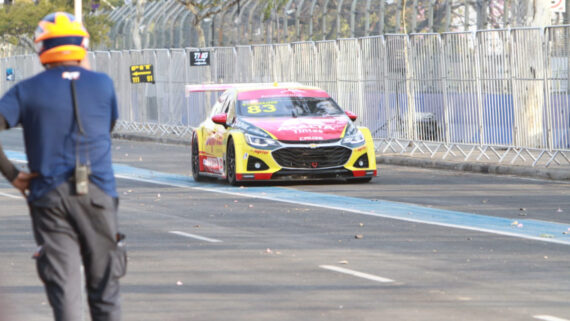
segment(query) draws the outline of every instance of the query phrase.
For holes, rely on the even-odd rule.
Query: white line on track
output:
[[[383,283],[387,283],[394,282],[394,280],[373,275],[352,270],[334,266],[328,265],[320,265],[319,267],[324,269],[333,271],[350,275],[374,281]]]
[[[18,199],[23,199],[23,197],[18,195],[16,195],[0,192],[0,196],[4,196],[9,198]]]
[[[178,235],[186,237],[193,238],[198,240],[202,240],[208,242],[214,243],[218,243],[223,242],[223,241],[216,239],[209,238],[193,234],[183,232],[179,231],[169,231],[169,233]]]
[[[536,319],[547,321],[570,321],[567,319],[559,318],[554,316],[546,315],[534,315],[536,316],[532,316]]]

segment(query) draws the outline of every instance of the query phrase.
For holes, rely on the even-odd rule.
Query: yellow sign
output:
[[[146,64],[142,65],[134,65],[130,66],[130,69],[131,83],[135,84],[138,83],[154,83],[153,66],[152,64]]]

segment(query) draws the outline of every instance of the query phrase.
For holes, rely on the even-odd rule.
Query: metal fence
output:
[[[477,29],[497,28],[520,27],[535,14],[528,4],[528,0],[505,1],[427,0],[408,1],[404,8],[402,1],[343,0],[339,1],[323,0],[300,0],[272,1],[242,0],[239,10],[237,5],[201,20],[198,24],[204,32],[205,39],[207,46],[219,46],[300,41],[311,41],[331,39],[364,37],[388,33],[470,31]],[[195,16],[182,4],[175,0],[146,1],[143,7],[140,2],[132,1],[107,13],[114,23],[110,32],[111,43],[107,48],[103,43],[100,49],[111,50],[134,49],[133,34],[140,32],[142,48],[164,48],[198,46]],[[563,20],[561,12],[551,16],[552,24],[558,24]],[[137,3],[141,12],[137,21]],[[403,16],[405,16],[406,31],[402,28],[404,24]],[[568,12],[564,18],[568,20]]]
[[[188,138],[193,127],[205,119],[217,93],[185,94],[185,84],[291,81],[318,86],[328,91],[342,107],[359,115],[358,123],[367,126],[375,138],[377,150],[384,153],[421,154],[434,158],[460,157],[465,160],[482,159],[514,163],[520,161],[529,162],[534,166],[569,165],[570,145],[570,25],[541,28],[526,28],[459,33],[394,35],[330,41],[267,45],[203,48],[211,52],[210,66],[190,67],[189,54],[194,48],[132,51],[98,51],[89,53],[92,68],[110,74],[117,88],[120,110],[119,131]],[[0,60],[0,67],[14,69],[18,80],[43,70],[35,56],[18,56]],[[130,83],[130,65],[153,64],[155,83]],[[2,79],[0,89],[4,91],[13,83]]]

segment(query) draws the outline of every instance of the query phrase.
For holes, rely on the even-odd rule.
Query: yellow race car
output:
[[[354,126],[356,115],[348,111],[343,111],[331,97],[322,89],[295,84],[277,84],[202,85],[190,85],[185,89],[189,92],[225,90],[213,106],[209,117],[193,131],[191,148],[192,154],[192,172],[195,180],[199,181],[208,176],[226,179],[232,185],[239,185],[245,182],[273,180],[342,179],[361,182],[369,182],[377,173],[374,145],[370,132],[367,128]]]

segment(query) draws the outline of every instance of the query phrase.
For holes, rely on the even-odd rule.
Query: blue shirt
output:
[[[112,168],[111,151],[111,125],[118,117],[116,96],[112,79],[105,74],[87,70],[77,66],[61,66],[46,70],[13,86],[0,100],[0,112],[11,127],[21,124],[24,131],[24,138],[29,170],[34,173],[39,173],[39,177],[30,182],[28,201],[39,199],[48,192],[69,179],[73,175],[77,155],[83,164],[90,163],[91,171],[90,180],[110,196],[117,197],[115,180]],[[73,109],[70,80],[63,77],[64,72],[79,72],[79,77],[76,81],[76,94],[80,118],[86,135],[79,137]]]

